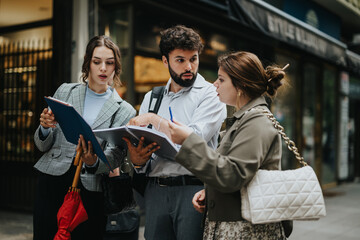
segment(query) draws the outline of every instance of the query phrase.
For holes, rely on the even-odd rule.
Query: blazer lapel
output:
[[[91,125],[92,129],[96,129],[98,127],[107,120],[112,117],[112,116],[119,108],[119,104],[123,101],[119,95],[117,93],[116,89],[113,89],[113,92],[111,96],[104,104],[98,115],[95,120],[92,126]]]
[[[83,84],[78,87],[74,88],[69,100],[69,101],[82,117],[83,113],[83,112],[85,97],[87,85],[85,85]]]

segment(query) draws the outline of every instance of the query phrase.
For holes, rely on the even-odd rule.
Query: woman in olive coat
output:
[[[220,100],[230,106],[235,106],[237,110],[234,114],[232,119],[233,124],[226,132],[217,150],[214,150],[207,146],[206,142],[195,134],[187,127],[177,122],[169,123],[171,130],[171,137],[174,142],[183,145],[175,159],[205,183],[205,189],[195,194],[192,205],[200,212],[207,210],[203,239],[255,239],[272,240],[286,239],[283,227],[280,223],[263,224],[253,225],[241,217],[241,202],[240,189],[251,180],[259,168],[273,170],[280,168],[281,152],[281,138],[270,120],[260,111],[253,108],[269,109],[264,95],[274,96],[285,74],[281,68],[272,66],[265,69],[256,55],[248,52],[237,52],[220,57],[219,62],[218,78],[214,83]]]

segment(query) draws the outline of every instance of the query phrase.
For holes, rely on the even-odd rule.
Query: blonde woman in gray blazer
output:
[[[107,85],[112,82],[116,85],[120,84],[120,77],[121,68],[119,48],[107,36],[97,36],[90,40],[87,47],[82,68],[82,83],[62,84],[55,93],[53,97],[72,104],[93,129],[108,128],[109,126],[118,127],[127,124],[130,119],[135,116],[136,112],[133,107],[122,99],[114,88]],[[67,142],[60,127],[56,123],[53,113],[46,107],[40,115],[40,125],[37,129],[34,136],[35,144],[44,154],[33,167],[39,172],[34,211],[34,239],[53,239],[57,229],[57,212],[62,204],[65,196],[74,176],[75,168],[72,163],[76,152],[76,145]],[[79,184],[81,197],[89,219],[78,226],[71,234],[71,239],[102,239],[105,223],[103,208],[103,197],[100,182],[102,173],[109,173],[109,169],[92,151],[91,143],[86,143],[81,136],[78,146],[83,146],[84,152],[81,158],[85,164],[81,172]],[[125,156],[126,150],[108,144],[104,152],[111,166],[116,166]]]
[[[279,169],[281,156],[281,140],[276,130],[266,116],[253,108],[269,109],[263,95],[274,96],[285,74],[283,70],[277,67],[271,66],[265,69],[256,55],[246,52],[235,52],[219,58],[218,78],[214,83],[220,100],[228,105],[234,106],[238,109],[233,116],[233,124],[226,132],[217,150],[210,149],[204,140],[199,137],[184,125],[177,123],[169,123],[171,130],[171,135],[173,142],[183,145],[176,157],[176,161],[184,166],[205,183],[205,189],[195,194],[193,201],[194,208],[201,212],[207,211],[203,239],[232,239],[236,240],[249,239],[275,240],[286,239],[281,223],[253,225],[245,220],[241,216],[240,189],[250,181],[258,169]]]

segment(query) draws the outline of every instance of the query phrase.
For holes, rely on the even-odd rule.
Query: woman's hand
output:
[[[141,166],[145,165],[148,160],[149,160],[151,155],[161,147],[159,146],[158,146],[156,142],[154,142],[146,146],[143,146],[144,142],[144,137],[141,137],[139,142],[137,146],[134,146],[129,139],[124,137],[125,138],[121,138],[126,142],[128,147],[128,151],[130,155],[130,158],[132,162],[135,166]]]
[[[203,213],[205,210],[205,190],[203,189],[196,193],[195,194],[192,200],[193,205],[197,212]]]
[[[182,145],[185,140],[193,131],[192,129],[187,126],[175,121],[172,122],[168,121],[171,139],[174,143]]]
[[[114,171],[110,171],[108,175],[109,177],[113,177],[120,176],[120,168],[118,167],[114,169],[112,170]]]
[[[76,150],[78,152],[79,149],[82,148],[83,152],[81,156],[81,160],[86,164],[89,166],[91,166],[95,164],[97,160],[97,155],[93,153],[93,148],[90,140],[86,145],[86,142],[83,136],[81,134],[80,136]]]
[[[44,108],[44,109],[40,116],[40,125],[44,127],[46,129],[50,127],[55,129],[57,121],[56,123],[55,118],[55,117],[52,111],[47,108]]]

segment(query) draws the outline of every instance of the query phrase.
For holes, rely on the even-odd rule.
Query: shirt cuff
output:
[[[150,157],[150,159],[145,163],[147,164],[142,165],[138,166],[140,165],[134,165],[132,162],[132,165],[134,169],[135,172],[138,173],[146,173],[146,171],[149,166],[150,162],[152,159],[152,157]]]
[[[39,136],[41,140],[45,140],[50,133],[51,129],[49,128],[45,129],[41,124],[40,127]]]

